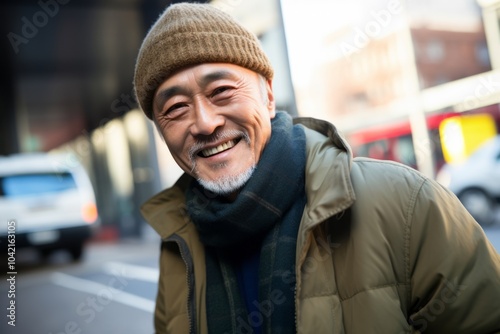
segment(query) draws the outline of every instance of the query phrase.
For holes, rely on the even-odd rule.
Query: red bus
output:
[[[412,136],[411,126],[409,119],[396,122],[367,128],[347,133],[348,140],[353,149],[354,156],[360,156],[397,161],[417,169],[417,165]],[[500,109],[498,104],[462,113],[454,112],[447,112],[436,114],[429,114],[426,118],[430,141],[436,172],[442,167],[445,162],[441,144],[439,127],[442,121],[451,117],[476,114],[487,113],[493,116],[496,124],[497,132],[500,128]]]

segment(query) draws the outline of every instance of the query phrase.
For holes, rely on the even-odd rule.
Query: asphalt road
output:
[[[11,275],[6,275],[7,271],[0,273],[0,309],[2,313],[0,320],[0,334],[115,334],[132,334],[153,333],[153,313],[158,274],[159,241],[154,239],[133,240],[110,244],[90,244],[87,248],[83,261],[73,264],[66,253],[55,254],[48,263],[40,264],[36,255],[32,252],[17,252],[15,284],[11,285]],[[500,219],[495,225],[483,229],[495,248],[500,253]],[[9,324],[9,302],[15,300],[15,327]],[[9,298],[9,291],[15,290],[15,298]]]
[[[17,275],[3,275],[0,284],[0,309],[3,310],[0,323],[0,333],[9,334],[81,334],[85,333],[130,334],[153,333],[153,314],[158,275],[157,265],[159,250],[159,241],[127,241],[116,244],[90,244],[81,263],[72,263],[66,253],[57,253],[44,264],[38,264],[36,254],[28,252],[18,252]],[[12,313],[9,309],[11,300],[15,300],[15,327],[9,324],[12,318],[6,317]],[[9,280],[12,276],[16,277],[14,287]],[[14,291],[15,297],[9,298],[9,291]]]

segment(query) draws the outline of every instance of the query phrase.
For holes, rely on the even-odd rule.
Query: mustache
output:
[[[197,139],[195,143],[191,146],[188,152],[189,159],[194,167],[195,162],[195,158],[199,151],[212,143],[226,139],[242,138],[250,146],[250,139],[248,133],[244,131],[236,130],[222,130],[213,134],[202,139]]]

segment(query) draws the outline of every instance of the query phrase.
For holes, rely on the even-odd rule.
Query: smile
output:
[[[212,148],[208,148],[201,151],[200,154],[203,157],[209,157],[227,150],[233,147],[237,144],[238,141],[233,140],[229,140],[229,141],[219,145],[216,147]]]

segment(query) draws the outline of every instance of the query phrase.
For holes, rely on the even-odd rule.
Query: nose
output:
[[[211,105],[210,101],[198,100],[195,104],[194,120],[191,127],[191,132],[193,136],[210,135],[214,133],[216,129],[224,125],[225,120],[223,116],[219,114],[216,106]]]

